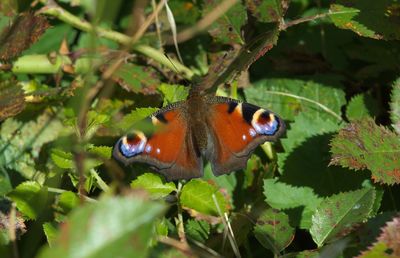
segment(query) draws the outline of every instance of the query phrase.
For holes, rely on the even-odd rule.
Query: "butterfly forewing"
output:
[[[207,158],[210,160],[214,174],[219,175],[223,174],[246,167],[247,161],[254,150],[257,146],[267,141],[274,141],[278,139],[285,130],[284,122],[272,112],[250,104],[223,97],[216,97],[208,99],[210,106],[210,114],[208,122],[212,141],[209,144],[207,151]]]

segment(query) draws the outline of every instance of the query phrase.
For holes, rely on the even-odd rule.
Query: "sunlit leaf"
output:
[[[227,204],[225,199],[221,192],[214,186],[202,180],[196,179],[197,180],[192,180],[183,186],[180,198],[181,205],[186,208],[192,209],[201,213],[208,214],[206,215],[220,216],[219,211],[223,213],[227,211]],[[216,197],[214,202],[213,194]]]
[[[244,26],[247,16],[246,11],[244,7],[241,3],[237,3],[221,16],[217,21],[213,23],[208,32],[219,42],[225,44],[232,44],[236,43],[239,44],[243,44],[244,42],[241,31],[242,26]],[[216,8],[222,1],[218,0],[208,0],[204,10],[203,17],[208,13]]]
[[[400,159],[398,158],[400,154],[400,137],[383,126],[378,126],[371,118],[362,120],[355,121],[342,130],[332,139],[331,146],[332,157],[331,164],[336,165],[340,165],[347,168],[358,170],[368,168],[372,173],[372,179],[377,182],[388,184],[400,183]]]
[[[189,219],[185,225],[185,231],[188,236],[190,238],[203,243],[209,238],[210,230],[210,226],[206,221]]]
[[[309,229],[311,225],[311,217],[319,204],[323,199],[314,193],[312,188],[306,186],[298,187],[294,186],[281,182],[276,179],[265,179],[264,182],[264,195],[266,198],[266,202],[272,207],[276,209],[286,210],[291,209],[297,208],[301,210],[300,214],[293,214],[291,219],[298,221],[300,227],[302,228]],[[293,217],[296,216],[297,218]]]
[[[144,119],[152,114],[158,110],[157,108],[137,108],[130,113],[123,117],[122,121],[118,123],[117,127],[120,128],[125,131],[133,127],[134,124]]]
[[[390,113],[393,126],[396,132],[400,135],[400,78],[394,82],[392,91],[391,98],[390,106],[391,110]]]
[[[176,102],[181,101],[186,99],[189,93],[189,88],[181,85],[177,85],[161,84],[158,88],[158,90],[162,93],[164,98],[163,99],[164,101],[163,106]]]
[[[153,173],[146,173],[142,175],[141,175],[136,179],[131,182],[131,187],[135,189],[143,189],[147,191],[148,191],[152,198],[156,199],[164,197],[168,195],[172,192],[177,190],[175,184],[172,182],[166,183],[161,176],[158,175]]]
[[[377,115],[378,111],[376,110],[377,104],[374,100],[370,94],[361,94],[353,97],[350,101],[347,107],[346,111],[346,115],[349,120],[356,120],[364,118],[373,117]]]
[[[45,207],[47,202],[48,194],[47,187],[42,186],[36,182],[30,181],[26,181],[19,185],[11,192],[8,195],[16,204],[17,207],[20,212],[30,219],[37,219]]]
[[[394,1],[388,0],[375,1],[371,0],[366,1],[344,0],[340,0],[331,5],[330,10],[330,17],[336,26],[345,29],[349,29],[362,36],[378,39],[400,39],[400,31],[398,27],[400,24],[398,9],[399,11],[399,4]]]
[[[53,243],[51,248],[46,248],[40,253],[39,257],[56,257],[61,258],[74,257],[111,257],[118,253],[118,257],[146,257],[148,250],[148,242],[152,235],[153,222],[164,211],[164,206],[160,203],[151,202],[131,197],[102,198],[99,202],[84,205],[74,211],[62,226]]]
[[[375,192],[373,188],[367,188],[350,192],[341,193],[330,197],[321,202],[312,218],[312,227],[310,228],[310,232],[314,240],[318,246],[322,246],[325,243],[337,237],[341,234],[349,233],[354,225],[363,221],[370,215],[375,198]]]

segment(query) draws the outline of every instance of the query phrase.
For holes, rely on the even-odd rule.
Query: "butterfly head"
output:
[[[258,134],[265,135],[274,135],[280,128],[280,123],[277,117],[272,113],[263,109],[258,109],[254,114],[251,123],[254,128]]]
[[[120,153],[121,151],[122,155],[128,158],[135,156],[143,152],[145,148],[147,142],[147,138],[146,137],[142,132],[138,131],[134,131],[134,132],[125,136],[121,138],[118,145],[119,145]]]

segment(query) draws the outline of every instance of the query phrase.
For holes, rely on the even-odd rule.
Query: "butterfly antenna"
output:
[[[174,68],[176,73],[181,76],[187,85],[189,85],[192,83],[184,77],[180,71],[179,73],[179,71],[175,65],[174,62],[172,62],[171,58],[165,53],[164,52],[164,56],[169,60],[171,64]]]

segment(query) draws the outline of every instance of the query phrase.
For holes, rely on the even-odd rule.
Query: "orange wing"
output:
[[[156,127],[153,135],[146,137],[142,132],[135,132],[131,135],[124,136],[117,142],[114,148],[113,154],[116,159],[121,161],[127,165],[136,162],[147,163],[157,171],[165,176],[168,180],[181,179],[186,179],[196,177],[201,177],[203,174],[203,163],[198,151],[195,149],[192,135],[187,124],[187,120],[184,116],[184,112],[181,111],[182,103],[180,103],[181,107],[178,108],[177,104],[164,108],[151,116],[152,123]]]
[[[210,160],[214,174],[218,175],[223,174],[246,167],[248,159],[256,147],[266,141],[275,141],[284,132],[285,126],[283,121],[277,116],[269,111],[247,103],[243,103],[227,98],[217,97],[209,100],[210,104],[210,114],[208,123],[210,128],[210,133],[212,140],[211,146],[208,149],[207,158]]]

